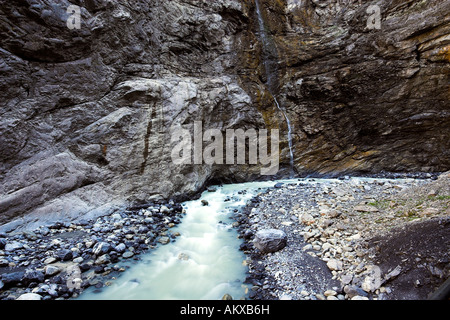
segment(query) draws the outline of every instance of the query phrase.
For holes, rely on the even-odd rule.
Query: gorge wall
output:
[[[171,159],[171,132],[178,127],[193,131],[194,121],[202,121],[203,128],[219,129],[280,128],[280,160],[282,167],[289,164],[286,123],[265,84],[267,80],[263,58],[274,62],[277,82],[276,96],[292,123],[295,168],[299,174],[316,173],[328,174],[391,171],[442,171],[450,169],[450,109],[449,104],[450,38],[450,3],[438,0],[418,1],[394,0],[388,1],[260,0],[262,17],[273,48],[269,57],[263,57],[254,1],[222,0],[218,1],[196,0],[151,1],[71,0],[1,0],[0,13],[0,220],[6,230],[24,224],[42,223],[42,219],[87,218],[119,209],[134,203],[195,195],[209,181],[243,181],[261,178],[259,165],[175,165]],[[71,29],[67,27],[69,5],[81,7],[80,28]],[[381,28],[372,30],[367,27],[371,14],[366,11],[370,5],[378,5],[381,15]]]

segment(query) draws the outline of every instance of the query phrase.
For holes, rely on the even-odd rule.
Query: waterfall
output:
[[[294,157],[293,150],[292,133],[291,124],[286,112],[281,106],[276,97],[275,92],[277,85],[277,64],[276,57],[277,57],[275,45],[270,45],[270,39],[266,31],[260,5],[259,0],[255,0],[257,17],[258,17],[259,32],[259,36],[261,40],[263,48],[263,63],[265,68],[266,76],[266,85],[270,94],[271,94],[279,111],[282,113],[286,121],[288,129],[288,141],[290,160],[290,174],[292,178],[294,171]]]

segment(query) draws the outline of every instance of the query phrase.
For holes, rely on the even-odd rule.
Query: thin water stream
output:
[[[267,79],[266,84],[269,92],[272,96],[278,109],[282,114],[286,122],[288,130],[287,139],[288,137],[288,145],[289,149],[291,177],[294,175],[294,159],[292,135],[292,129],[290,120],[285,110],[281,106],[277,98],[275,93],[277,85],[277,72],[278,66],[276,49],[275,45],[271,43],[270,38],[266,29],[259,0],[255,0],[257,17],[258,17],[259,35],[263,49],[263,56],[262,58],[265,69]]]

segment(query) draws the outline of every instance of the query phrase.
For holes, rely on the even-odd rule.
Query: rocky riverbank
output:
[[[297,183],[275,185],[275,188],[261,193],[251,201],[237,218],[240,235],[245,241],[241,248],[248,255],[249,275],[246,281],[252,285],[249,295],[252,299],[338,300],[353,299],[426,299],[430,293],[450,275],[450,208],[450,174],[446,173],[435,179],[368,179],[348,178],[331,180],[299,179]],[[267,230],[282,230],[287,244],[281,246],[277,252],[261,253],[258,235]],[[275,238],[274,244],[284,243]]]
[[[75,298],[84,290],[90,287],[100,288],[109,285],[110,281],[125,271],[130,260],[139,259],[139,254],[155,248],[159,244],[163,245],[175,240],[178,234],[169,230],[181,222],[183,208],[178,204],[170,202],[168,203],[155,203],[134,207],[122,212],[99,218],[93,221],[81,221],[76,223],[58,222],[29,231],[0,234],[0,299],[4,300],[27,299],[46,300]]]

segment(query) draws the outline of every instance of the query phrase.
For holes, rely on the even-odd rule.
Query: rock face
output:
[[[272,253],[278,251],[282,249],[286,246],[287,242],[287,236],[282,230],[274,229],[264,229],[257,232],[254,239],[253,243],[255,247],[264,253]]]
[[[295,163],[297,171],[332,173],[338,172],[421,171],[446,171],[450,162],[449,146],[450,120],[448,75],[450,68],[448,37],[450,29],[449,4],[438,0],[422,1],[395,0],[391,1],[280,1],[260,0],[265,26],[272,35],[272,43],[277,47],[276,56],[278,67],[278,101],[282,104],[291,120],[294,144]],[[267,117],[273,118],[276,109],[267,98],[262,107]],[[252,56],[259,56],[260,45],[254,39]],[[258,28],[252,19],[253,29]]]
[[[137,202],[190,196],[199,191],[209,180],[242,181],[258,178],[260,169],[254,165],[175,165],[171,159],[173,130],[181,128],[193,133],[194,121],[201,121],[204,129],[253,128],[281,128],[280,163],[287,165],[289,160],[285,121],[264,84],[267,80],[258,33],[258,19],[253,1],[225,0],[215,1],[193,0],[155,1],[133,0],[125,2],[98,0],[61,1],[43,0],[14,0],[3,3],[0,10],[0,111],[0,223],[10,222],[2,228],[8,230],[27,223],[39,225],[42,219],[92,217],[110,212]],[[277,98],[291,120],[294,145],[295,167],[299,173],[316,172],[327,173],[365,171],[442,171],[450,167],[448,88],[449,60],[448,38],[449,30],[449,3],[444,1],[375,1],[381,12],[381,29],[368,29],[368,4],[360,5],[357,1],[337,7],[325,1],[276,1],[260,0],[262,16],[275,50],[267,57],[276,67]],[[69,28],[67,23],[74,19],[68,7],[74,4],[80,9],[80,28]]]
[[[152,1],[136,0],[124,2],[98,1],[12,1],[2,4],[0,11],[0,66],[2,74],[1,90],[0,141],[0,223],[27,216],[5,228],[11,228],[40,218],[91,217],[118,209],[135,202],[191,195],[199,191],[208,179],[216,175],[217,168],[210,165],[175,165],[171,159],[173,129],[182,128],[193,131],[194,121],[201,121],[204,129],[247,128],[264,127],[264,120],[240,84],[235,42],[248,20],[239,1]],[[65,12],[72,3],[81,7],[81,29],[69,29],[66,22],[71,16]],[[252,168],[238,167],[219,169],[231,179],[248,179]]]

